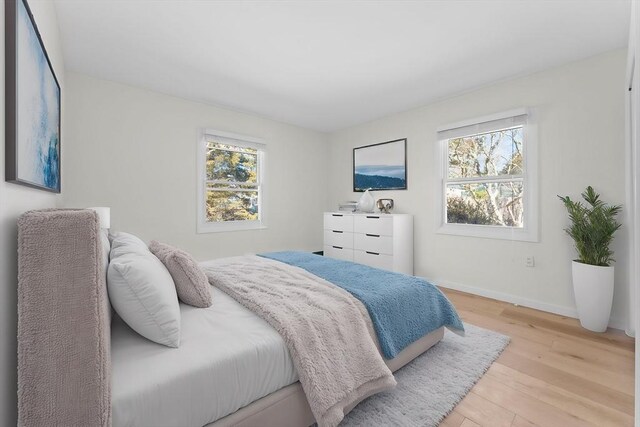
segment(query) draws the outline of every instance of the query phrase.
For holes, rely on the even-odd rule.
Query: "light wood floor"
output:
[[[465,322],[511,336],[510,344],[489,370],[440,426],[452,427],[547,426],[551,427],[592,426],[632,426],[634,410],[634,340],[620,331],[611,329],[601,334],[592,333],[580,327],[577,320],[447,289],[442,289],[454,304]]]

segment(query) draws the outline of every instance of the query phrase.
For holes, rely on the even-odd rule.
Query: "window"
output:
[[[443,233],[516,240],[537,241],[537,217],[534,203],[536,190],[535,173],[535,162],[536,158],[533,128],[526,110],[522,109],[443,127],[437,131],[443,163],[442,172],[442,203],[439,215],[441,222],[439,231]]]
[[[198,232],[209,232],[264,228],[264,181],[263,174],[265,145],[258,139],[216,131],[206,130],[199,142],[199,171],[198,175],[199,185]]]

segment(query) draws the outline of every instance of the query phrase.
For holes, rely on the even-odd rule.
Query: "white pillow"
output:
[[[110,301],[118,315],[136,332],[150,340],[171,347],[178,347],[180,342],[180,312],[176,290],[172,277],[162,262],[149,251],[147,245],[137,237],[127,233],[120,232],[110,235],[111,241],[110,261],[107,277],[107,285]]]

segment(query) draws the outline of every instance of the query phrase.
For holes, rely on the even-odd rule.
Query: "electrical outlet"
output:
[[[525,262],[526,267],[535,267],[535,261],[534,256],[527,256]]]

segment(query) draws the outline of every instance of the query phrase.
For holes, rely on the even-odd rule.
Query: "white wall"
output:
[[[455,286],[570,315],[576,314],[571,284],[570,262],[575,256],[571,241],[562,231],[568,222],[563,206],[555,195],[570,195],[577,198],[588,184],[601,193],[606,202],[623,203],[625,198],[624,155],[624,80],[626,51],[616,51],[526,77],[503,82],[436,103],[341,131],[330,136],[329,200],[333,208],[342,200],[356,200],[359,195],[352,192],[352,147],[408,137],[408,191],[374,192],[376,198],[389,197],[395,199],[397,212],[415,214],[415,273],[447,286]],[[437,167],[436,127],[450,123],[516,108],[522,106],[535,108],[538,117],[540,242],[531,243],[436,234],[437,214],[435,205],[440,189]],[[624,328],[626,286],[624,242],[627,230],[623,227],[614,246],[617,252],[616,292],[612,319],[615,325]],[[525,257],[535,255],[536,267],[525,268]]]
[[[5,156],[5,121],[4,83],[0,85],[2,102],[0,102],[0,122],[2,126],[0,132],[0,343],[0,425],[16,425],[17,411],[16,343],[17,303],[17,233],[16,222],[19,215],[27,210],[54,207],[60,196],[10,183],[4,182]],[[64,157],[66,114],[64,107],[65,101],[65,85],[64,66],[59,38],[57,18],[53,3],[45,0],[30,0],[29,4],[40,32],[62,90],[62,131],[61,144]],[[0,57],[4,58],[4,7],[0,7]],[[4,60],[2,60],[0,66],[0,81],[4,82]],[[62,162],[64,168],[65,161],[63,157]],[[64,191],[65,182],[61,184]]]
[[[156,239],[186,249],[200,259],[263,251],[291,249],[318,250],[322,248],[322,213],[326,204],[325,176],[328,150],[325,135],[270,120],[72,73],[67,73],[67,112],[72,119],[67,123],[63,177],[65,188],[63,198],[65,207],[111,206],[112,229],[133,232],[146,241]],[[266,180],[268,186],[267,229],[203,234],[196,234],[196,147],[199,128],[210,128],[265,139],[267,146]]]

